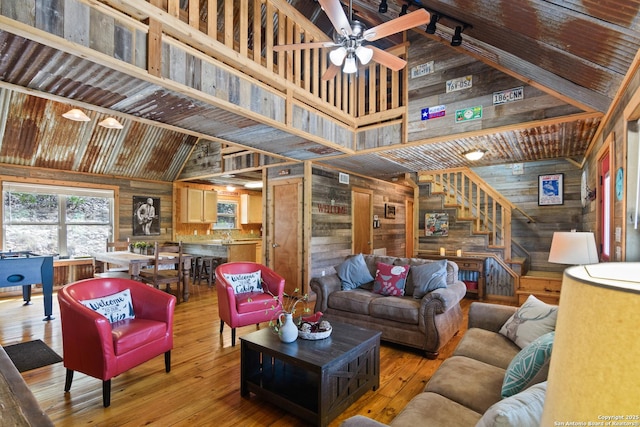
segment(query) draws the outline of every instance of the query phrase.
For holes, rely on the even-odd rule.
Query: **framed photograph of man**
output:
[[[160,198],[145,196],[133,196],[133,236],[160,235]]]

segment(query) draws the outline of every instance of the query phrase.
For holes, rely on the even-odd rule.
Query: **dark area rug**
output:
[[[20,373],[52,364],[60,362],[64,359],[49,347],[42,340],[35,340],[3,347],[6,352]]]

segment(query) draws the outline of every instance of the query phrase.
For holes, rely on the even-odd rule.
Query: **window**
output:
[[[222,200],[217,202],[217,222],[213,226],[214,229],[232,229],[236,228],[236,222],[238,207],[238,203],[234,201],[228,201]]]
[[[104,251],[107,239],[111,239],[114,219],[114,192],[110,190],[93,189],[19,183],[3,182],[3,239],[5,251],[29,251],[39,254],[59,254],[61,258],[89,256],[95,252]]]

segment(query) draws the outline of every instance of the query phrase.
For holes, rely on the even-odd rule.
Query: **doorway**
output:
[[[372,226],[373,216],[372,200],[373,194],[371,190],[352,188],[352,253],[356,254],[360,253],[367,254],[371,254],[372,250],[373,230]]]
[[[271,211],[270,256],[270,267],[285,279],[285,292],[292,295],[297,288],[301,294],[306,292],[302,280],[302,267],[301,263],[302,257],[302,206],[301,202],[302,186],[302,179],[293,179],[274,182],[271,186],[272,202],[270,207]]]

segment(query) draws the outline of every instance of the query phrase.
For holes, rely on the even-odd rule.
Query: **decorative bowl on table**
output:
[[[330,336],[332,331],[332,327],[328,321],[313,322],[305,321],[303,320],[298,328],[298,336],[303,339],[310,340],[317,340],[324,339]]]

